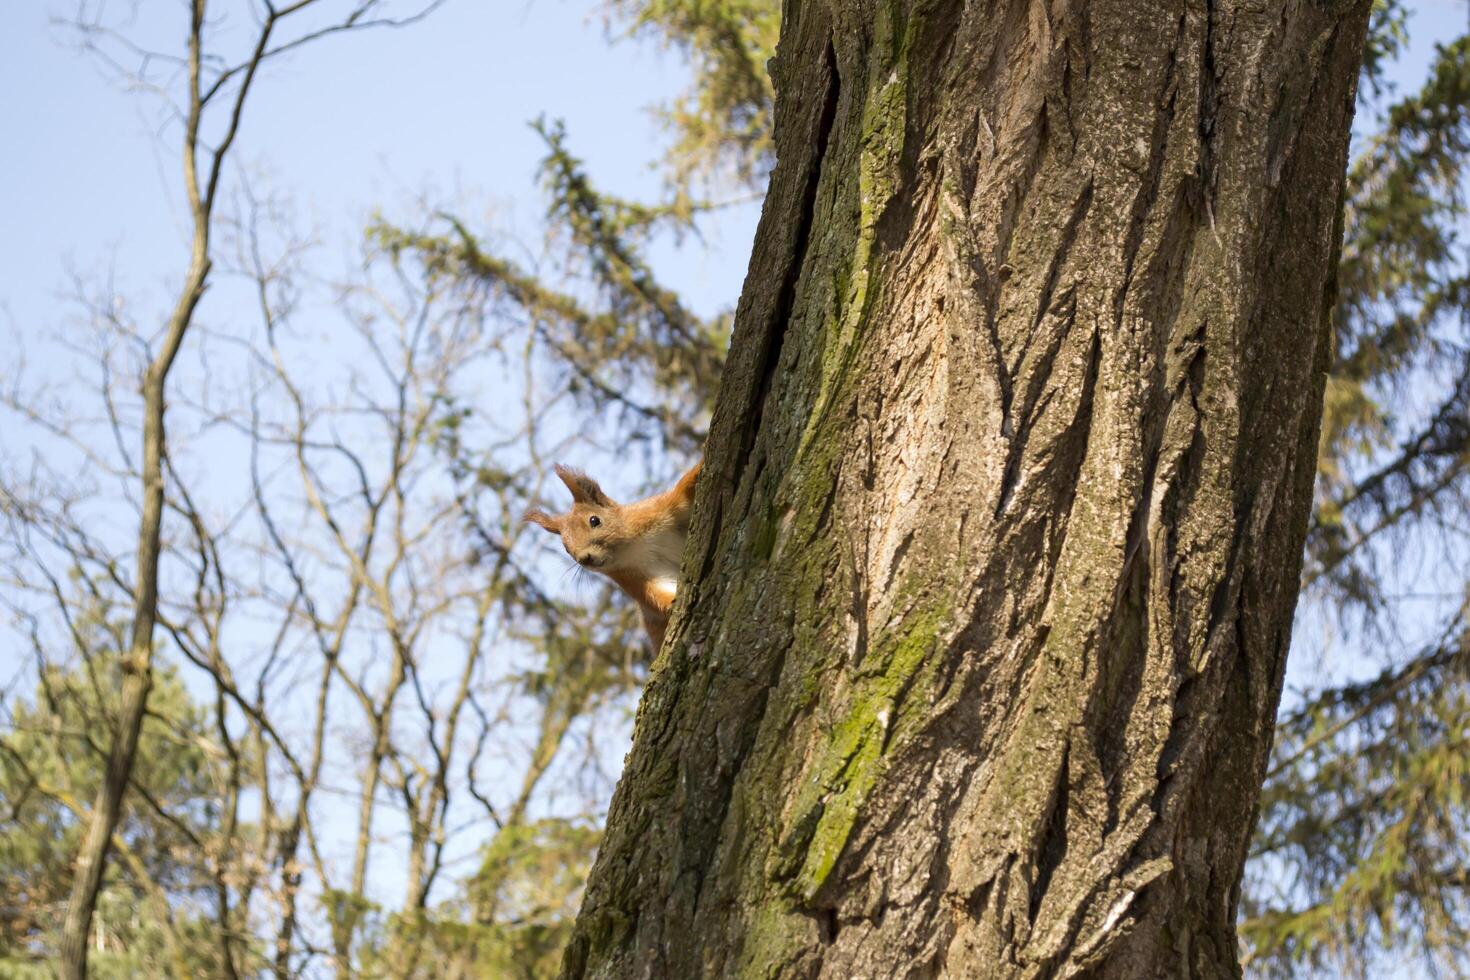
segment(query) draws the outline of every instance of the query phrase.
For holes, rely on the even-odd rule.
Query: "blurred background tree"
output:
[[[710,251],[705,232],[726,212],[759,200],[771,164],[769,75],[781,12],[774,0],[613,0],[600,14],[614,43],[654,42],[685,68],[686,87],[655,109],[667,141],[648,150],[663,190],[640,201],[604,190],[567,125],[538,118],[545,234],[535,243],[439,194],[379,214],[345,272],[335,273],[295,205],[247,167],[229,172],[215,231],[216,305],[188,349],[188,369],[172,384],[157,658],[161,662],[94,924],[95,975],[553,977],[650,661],[632,610],[600,583],[571,579],[555,546],[522,532],[519,515],[535,503],[559,504],[552,461],[576,462],[628,497],[664,484],[699,453],[731,326],[728,312],[703,313],[662,274],[667,254]],[[1417,38],[1413,3],[1379,0],[1360,96],[1331,380],[1296,650],[1241,914],[1247,969],[1260,977],[1470,972],[1467,789],[1466,480],[1470,472],[1464,171],[1470,147],[1470,38],[1441,36],[1422,78],[1406,65]],[[73,296],[82,322],[66,334],[80,380],[63,401],[35,370],[6,379],[0,510],[8,526],[0,561],[15,669],[0,718],[0,975],[43,975],[110,728],[123,638],[115,619],[133,600],[129,545],[111,530],[137,520],[138,379],[156,333],[106,277],[79,277]],[[131,67],[128,24],[76,16],[92,55]]]
[[[210,908],[214,900],[210,867],[219,857],[221,820],[219,748],[209,735],[207,710],[193,701],[172,669],[163,670],[156,681],[139,746],[139,765],[116,836],[116,863],[105,877],[96,924],[92,973],[100,978],[163,975],[181,968],[202,976],[220,974]],[[117,650],[127,642],[126,623],[107,622],[100,611],[77,620],[76,629],[93,650],[84,668],[70,671],[45,663],[32,698],[12,704],[4,741],[0,743],[0,804],[6,817],[0,835],[0,976],[49,978],[56,953],[55,942],[70,886],[70,865],[80,843],[80,816],[94,795],[106,747],[95,740],[117,713],[122,675]]]
[[[1467,483],[1470,466],[1470,271],[1464,235],[1467,155],[1470,151],[1470,37],[1438,39],[1425,78],[1398,89],[1385,81],[1413,32],[1412,9],[1398,0],[1379,0],[1360,95],[1357,149],[1349,171],[1345,242],[1335,323],[1337,356],[1328,381],[1315,513],[1308,539],[1302,613],[1323,632],[1313,663],[1351,678],[1340,684],[1305,683],[1284,702],[1243,909],[1243,934],[1252,970],[1275,977],[1333,971],[1362,977],[1411,962],[1429,974],[1466,975],[1470,934],[1466,751],[1470,639],[1466,631]]]

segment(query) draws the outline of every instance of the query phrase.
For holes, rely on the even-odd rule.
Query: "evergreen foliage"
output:
[[[1341,626],[1341,637],[1328,652],[1326,666],[1340,673],[1365,660],[1383,665],[1377,675],[1289,695],[1281,718],[1243,903],[1242,933],[1249,965],[1261,975],[1292,976],[1334,971],[1361,976],[1410,959],[1451,976],[1465,975],[1470,908],[1467,873],[1466,739],[1470,732],[1470,687],[1466,686],[1466,491],[1470,484],[1470,274],[1464,242],[1466,174],[1470,159],[1470,36],[1437,46],[1423,86],[1400,96],[1385,89],[1382,73],[1403,51],[1413,21],[1399,2],[1379,2],[1365,68],[1359,126],[1366,134],[1348,172],[1345,242],[1335,323],[1336,356],[1327,387],[1316,506],[1304,570],[1305,609],[1328,612]],[[1440,616],[1439,639],[1418,649],[1403,649],[1402,627]],[[1414,577],[1413,564],[1422,559],[1433,571]]]
[[[634,35],[650,35],[677,49],[687,60],[694,74],[690,89],[661,112],[675,138],[667,156],[674,199],[687,197],[695,180],[729,181],[763,191],[765,176],[773,163],[772,132],[773,87],[767,70],[779,35],[780,5],[769,0],[611,0],[610,13]]]
[[[114,840],[119,859],[106,876],[94,927],[96,951],[89,968],[99,978],[219,973],[213,934],[232,925],[215,920],[209,865],[218,855],[223,777],[206,710],[192,700],[173,670],[162,670],[156,678],[140,742],[140,764]],[[52,976],[73,861],[105,756],[101,736],[113,726],[123,673],[115,645],[126,636],[121,626],[94,616],[76,626],[98,652],[83,667],[46,666],[30,699],[10,698],[0,704],[6,715],[6,733],[0,737],[0,925],[0,976],[27,980]]]

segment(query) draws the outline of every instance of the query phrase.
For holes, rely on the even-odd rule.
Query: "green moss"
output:
[[[803,922],[792,918],[787,909],[776,903],[763,903],[748,910],[743,926],[741,957],[735,975],[743,980],[771,980],[784,975],[784,965],[788,959],[790,950],[799,948],[803,945],[798,934],[809,927]]]
[[[857,359],[881,282],[876,232],[883,213],[900,188],[900,167],[907,121],[908,69],[906,53],[914,25],[903,25],[895,9],[884,6],[875,25],[874,50],[890,52],[891,61],[875,63],[870,74],[857,143],[857,231],[851,244],[833,261],[816,394],[797,448],[802,479],[788,489],[795,526],[788,531],[799,546],[819,532],[837,468],[836,453],[845,440],[834,437],[828,413]],[[843,852],[863,806],[881,776],[884,756],[900,733],[904,700],[923,687],[914,683],[933,650],[939,629],[951,610],[932,600],[889,632],[875,637],[846,697],[843,716],[833,724],[820,759],[809,766],[770,866],[773,878],[787,883],[793,897],[806,902],[815,896]],[[824,622],[825,612],[814,607],[839,571],[834,565],[835,550],[823,547],[796,571],[795,614],[797,623]],[[821,663],[810,663],[787,708],[801,710],[819,702],[831,675]],[[909,594],[914,598],[933,590],[923,583],[909,583]]]
[[[800,788],[787,833],[779,844],[774,872],[777,879],[788,879],[794,896],[805,902],[814,898],[845,849],[862,807],[881,775],[884,755],[899,736],[903,725],[901,697],[923,694],[924,686],[914,683],[932,654],[944,616],[936,608],[911,616],[897,631],[877,639],[873,652],[850,693],[845,715],[835,723],[822,760],[808,770],[807,782]]]
[[[847,257],[838,260],[833,278],[835,310],[827,317],[819,381],[819,389],[799,445],[804,448],[817,433],[828,406],[852,365],[877,291],[871,288],[876,273],[875,246],[879,219],[900,188],[900,167],[907,121],[908,72],[907,47],[910,38],[898,29],[895,10],[884,7],[876,27],[875,49],[891,48],[893,60],[890,64],[875,63],[869,81],[859,136],[858,185],[858,221],[856,237]]]
[[[583,932],[588,946],[588,963],[605,962],[612,952],[622,946],[631,934],[630,920],[615,907],[605,906],[584,918]]]
[[[774,551],[780,526],[780,521],[777,508],[773,500],[763,519],[755,530],[755,537],[752,550],[754,557],[762,563],[769,561]]]

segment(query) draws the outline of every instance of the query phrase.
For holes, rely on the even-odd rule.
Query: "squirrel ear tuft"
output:
[[[557,464],[554,468],[555,472],[571,493],[575,502],[591,504],[597,506],[612,506],[613,502],[602,490],[596,481],[582,471]]]
[[[560,520],[539,509],[534,509],[526,513],[523,517],[524,522],[533,523],[553,533],[561,533]]]
[[[692,503],[694,495],[696,481],[702,469],[702,458],[683,475],[674,487],[673,493],[681,502]]]

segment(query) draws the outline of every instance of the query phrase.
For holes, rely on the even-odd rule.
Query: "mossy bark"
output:
[[[717,405],[672,634],[642,699],[634,742],[564,968],[564,977],[1237,977],[1236,899],[1288,647],[1315,462],[1348,137],[1369,2],[1205,0],[812,0],[788,4],[775,71],[778,157]]]

